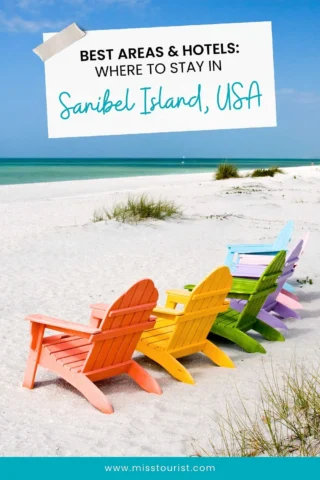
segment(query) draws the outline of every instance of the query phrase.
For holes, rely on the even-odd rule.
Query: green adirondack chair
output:
[[[259,333],[266,339],[272,341],[285,341],[283,335],[275,329],[261,321],[257,317],[263,305],[269,294],[276,290],[277,286],[276,281],[281,274],[285,263],[286,251],[281,251],[275,257],[265,270],[258,281],[249,279],[234,278],[231,290],[227,298],[238,298],[247,299],[247,302],[241,313],[231,308],[226,312],[218,315],[214,324],[210,332],[230,340],[237,344],[250,354],[255,352],[266,353],[264,347],[256,340],[248,335],[246,332],[253,330]],[[192,290],[192,285],[186,285],[185,289]]]
[[[254,291],[248,293],[247,303],[241,313],[231,308],[225,313],[218,316],[211,330],[212,333],[221,336],[230,340],[237,344],[250,354],[255,352],[266,353],[264,347],[256,340],[248,335],[246,332],[253,330],[259,333],[266,339],[270,341],[283,341],[285,340],[282,334],[272,327],[257,319],[257,317],[263,305],[269,294],[276,290],[277,286],[276,281],[281,274],[285,263],[286,251],[281,251],[275,257],[265,270],[256,284]],[[232,287],[233,292],[229,293],[231,298],[237,296],[236,290],[240,289],[239,278],[236,285]],[[249,289],[251,281],[247,280],[243,280]],[[239,293],[243,299],[243,284]]]

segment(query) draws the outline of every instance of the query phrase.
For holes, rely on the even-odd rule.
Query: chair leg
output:
[[[145,390],[150,393],[154,393],[159,395],[163,393],[157,381],[143,368],[136,362],[132,360],[132,362],[127,373],[139,386]]]
[[[294,299],[282,293],[280,293],[277,297],[277,299],[276,300],[281,304],[293,310],[300,310],[304,309],[303,305],[297,300]]]
[[[267,311],[262,308],[259,313],[257,317],[257,318],[274,328],[288,330],[288,327],[279,319]],[[241,300],[231,299],[230,306],[235,310],[241,312],[243,309],[246,303],[246,301]]]
[[[166,370],[175,378],[181,382],[191,384],[196,384],[193,378],[186,368],[175,358],[169,353],[163,350],[153,348],[147,345],[145,345],[143,341],[140,341],[137,347],[137,350],[153,360],[160,365]]]
[[[300,315],[295,311],[288,307],[278,302],[274,308],[274,311],[280,316],[283,318],[290,318],[301,319]]]
[[[77,374],[75,378],[71,381],[68,375],[64,377],[66,381],[73,385],[77,390],[81,392],[84,396],[92,405],[103,413],[108,414],[112,414],[114,411],[112,406],[106,397],[96,385],[83,374]]]
[[[27,364],[24,376],[23,385],[23,387],[30,389],[33,389],[37,370],[38,366],[38,363],[36,357],[36,352],[30,348],[28,357]]]
[[[211,332],[229,340],[237,344],[244,350],[249,353],[266,353],[266,351],[262,345],[257,341],[245,333],[240,330],[236,328],[232,328],[220,326],[214,324],[211,330]]]
[[[31,340],[29,354],[23,382],[23,386],[26,388],[32,389],[34,385],[35,378],[39,362],[39,359],[42,347],[42,343],[45,327],[45,325],[34,323],[36,322],[31,322]]]
[[[294,293],[296,289],[291,284],[287,283],[286,282],[283,288],[284,289],[288,291],[290,293]]]
[[[251,328],[261,334],[264,338],[270,341],[285,341],[285,339],[283,335],[278,331],[269,325],[259,320],[257,320]]]
[[[288,290],[282,289],[281,291],[281,295],[282,294],[297,301],[299,301],[299,297],[296,295],[287,291]]]
[[[274,328],[288,330],[288,327],[279,319],[273,315],[269,312],[263,309],[261,309],[259,313],[257,318],[263,322]]]
[[[167,308],[175,309],[177,305],[177,304],[174,300],[173,302],[172,295],[171,297],[169,293],[167,296],[166,302],[165,305],[166,309]]]
[[[113,407],[98,387],[85,375],[81,373],[76,373],[63,366],[60,362],[56,361],[53,357],[46,353],[41,357],[41,366],[47,368],[55,373],[65,380],[83,394],[83,395],[92,405],[103,413],[109,414],[113,413]]]
[[[205,345],[202,350],[203,354],[205,355],[212,360],[212,362],[216,364],[221,367],[231,368],[235,368],[235,367],[231,359],[220,349],[211,342],[207,340]]]
[[[73,385],[77,390],[81,392],[84,396],[92,405],[103,413],[108,414],[112,414],[114,411],[112,406],[106,397],[96,385],[83,374],[77,374],[75,378],[71,380],[66,376],[64,377],[66,381]]]

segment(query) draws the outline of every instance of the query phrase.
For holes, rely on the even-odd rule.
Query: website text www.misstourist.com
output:
[[[105,466],[105,471],[108,472],[155,472],[188,472],[192,473],[197,472],[215,472],[215,466],[211,465],[179,465],[181,464],[173,465],[160,465],[156,464],[154,465],[134,465],[130,466],[126,465],[109,465]]]

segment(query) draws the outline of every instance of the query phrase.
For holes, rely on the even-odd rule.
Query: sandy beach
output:
[[[320,232],[320,166],[285,168],[285,174],[269,178],[247,178],[213,181],[211,173],[0,186],[0,234],[1,272],[0,307],[0,456],[186,456],[219,440],[218,414],[224,414],[227,400],[241,407],[240,394],[252,410],[259,399],[259,382],[271,369],[286,365],[295,357],[309,362],[316,361],[320,338],[319,318],[320,310],[319,276]],[[23,319],[29,313],[41,313],[85,324],[89,320],[91,302],[111,302],[135,282],[145,277],[152,278],[160,294],[159,305],[164,304],[166,288],[181,288],[185,283],[197,283],[214,268],[224,264],[227,243],[271,243],[281,228],[290,219],[294,220],[295,227],[292,245],[310,230],[310,238],[294,278],[312,278],[314,284],[298,286],[298,295],[304,307],[300,320],[288,319],[285,343],[269,342],[259,337],[268,354],[248,354],[235,345],[222,341],[216,342],[234,361],[236,368],[231,370],[216,367],[200,353],[180,360],[190,371],[196,382],[194,386],[178,382],[159,366],[137,352],[134,358],[157,379],[164,393],[160,396],[149,394],[142,390],[126,375],[99,382],[99,387],[107,395],[115,410],[114,415],[103,415],[73,388],[53,374],[39,367],[34,390],[23,389],[22,383],[29,345],[29,323]],[[174,201],[183,208],[183,218],[177,220],[144,222],[137,225],[122,224],[114,221],[94,223],[90,220],[95,209],[126,199],[128,195],[142,193]]]

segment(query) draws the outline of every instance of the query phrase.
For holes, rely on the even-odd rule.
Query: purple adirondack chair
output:
[[[257,258],[261,258],[261,260],[254,263],[249,262],[250,256],[246,255],[248,262],[247,264],[243,263],[237,263],[234,268],[233,276],[236,277],[259,278],[263,272],[266,267],[263,261],[266,256],[257,256]],[[296,310],[303,309],[303,307],[299,301],[298,297],[292,293],[287,291],[286,289],[289,284],[286,281],[279,293],[277,298],[278,302],[291,309],[292,310]],[[301,250],[293,267],[295,269],[302,254],[305,248],[306,243],[309,236],[309,232],[301,241],[303,242]],[[291,254],[289,254],[289,258]]]
[[[233,276],[239,276],[243,277],[246,276],[255,278],[259,278],[265,268],[270,262],[273,256],[267,255],[261,255],[239,254],[237,257],[233,267]],[[298,297],[293,293],[295,289],[289,284],[285,282],[281,294],[279,294],[278,301],[291,308],[296,309],[301,309],[303,308],[299,301]],[[304,251],[311,232],[307,232],[303,239],[303,246],[301,250],[299,258],[300,258]],[[297,264],[293,267],[296,268]]]
[[[303,245],[303,240],[300,241],[287,258],[283,271],[277,282],[277,289],[269,295],[258,316],[260,320],[275,328],[287,329],[287,326],[282,322],[280,318],[284,319],[287,318],[294,318],[299,319],[300,317],[295,311],[279,302],[278,297],[284,285],[294,272],[294,268],[300,256]],[[245,300],[231,299],[230,304],[231,308],[241,312],[246,302]],[[271,312],[272,312],[278,316],[273,315]],[[253,267],[252,266],[245,266],[247,267]],[[246,274],[241,276],[247,276]]]

